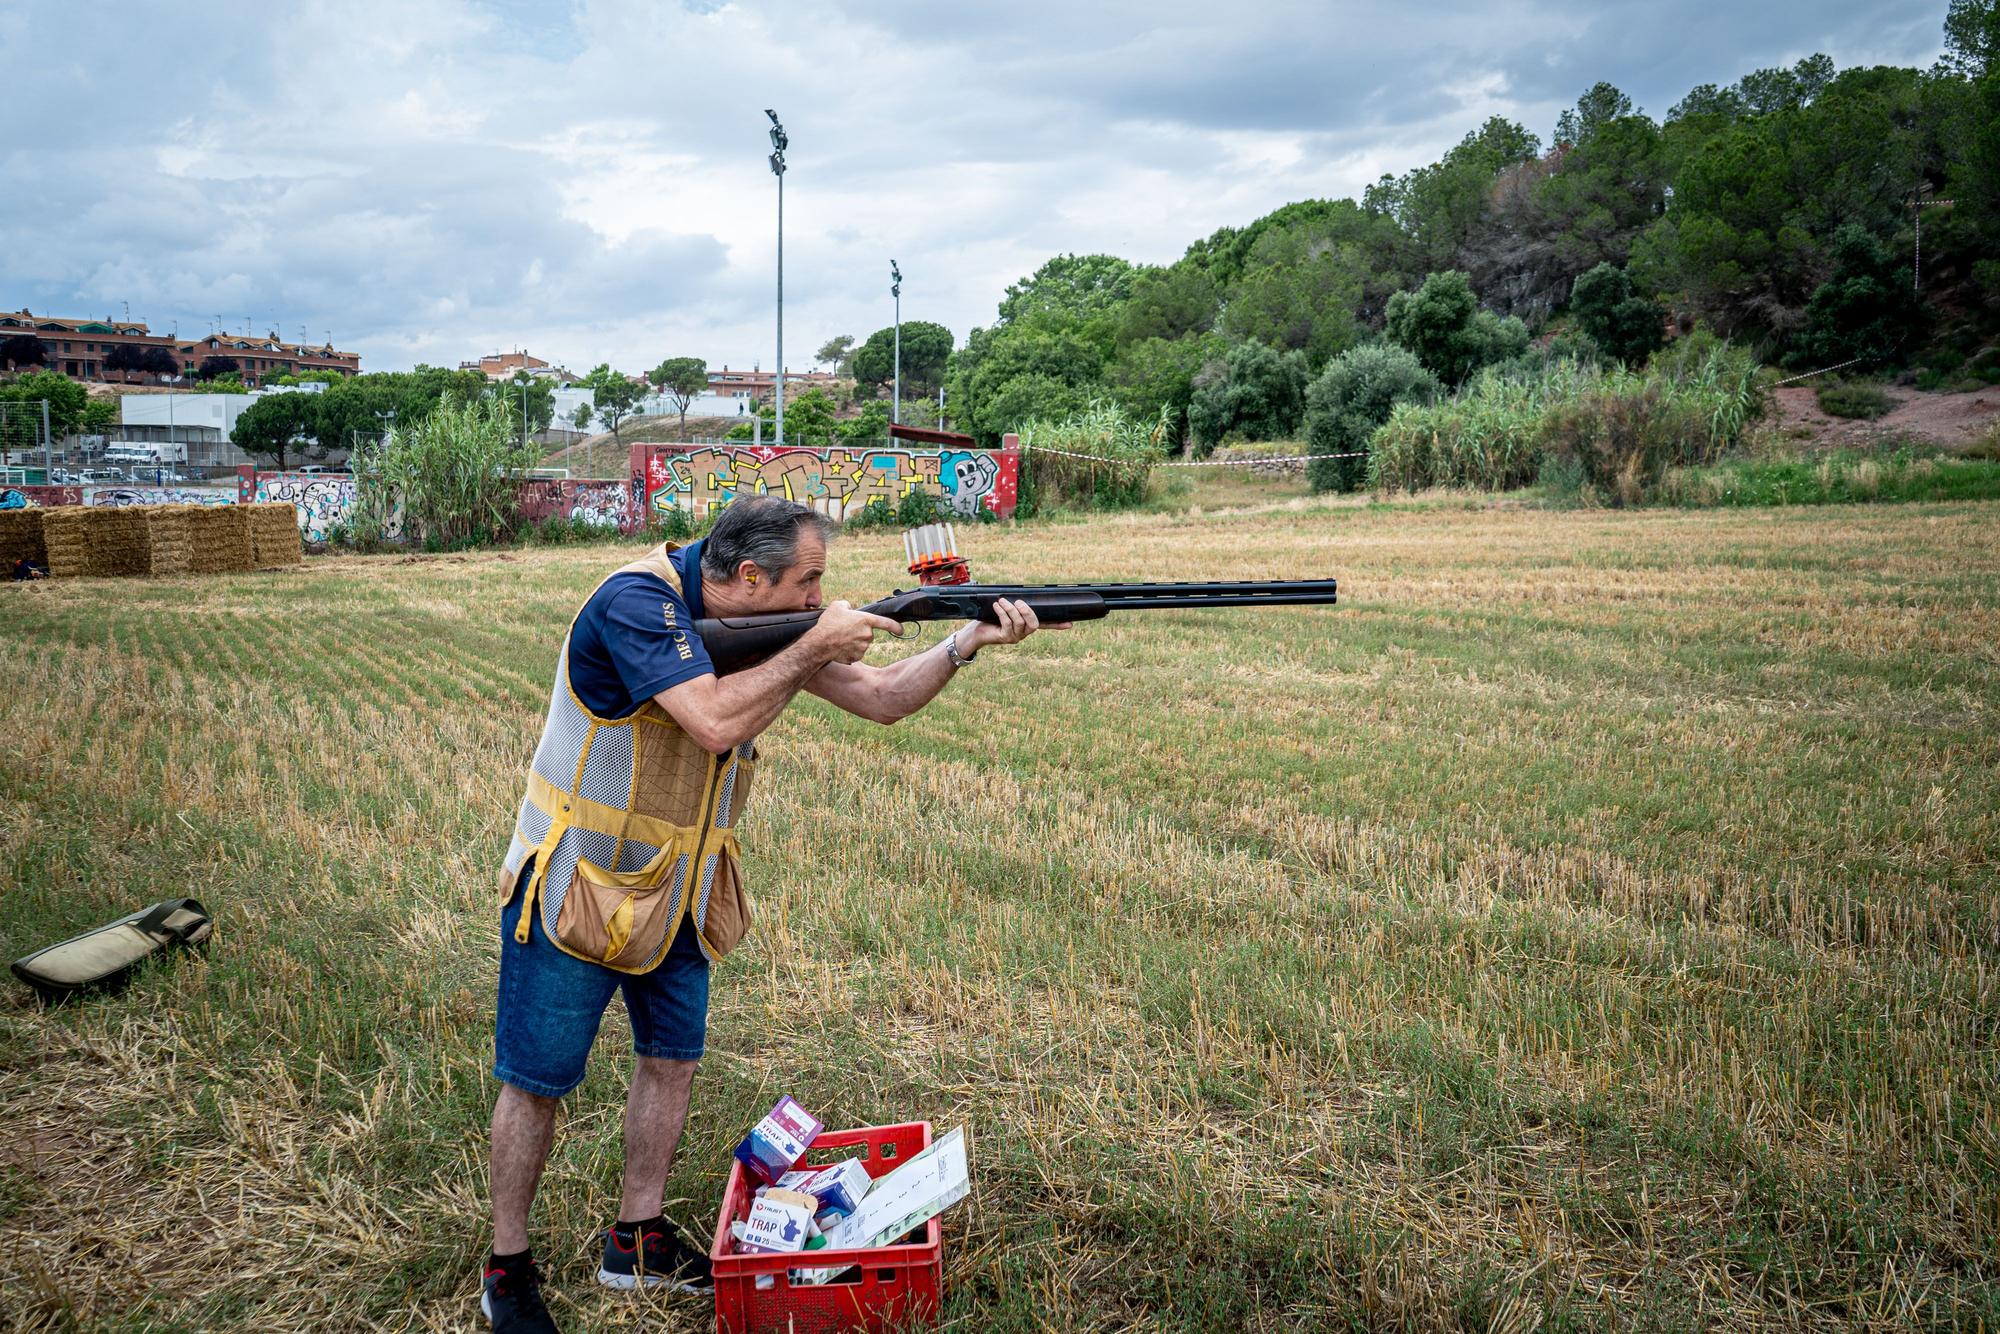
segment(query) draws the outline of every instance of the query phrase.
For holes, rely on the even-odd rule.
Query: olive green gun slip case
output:
[[[114,990],[125,983],[142,960],[157,953],[205,942],[212,929],[212,920],[197,899],[185,898],[168,900],[28,955],[11,964],[14,974],[35,989],[44,1001],[53,1003],[90,988]]]

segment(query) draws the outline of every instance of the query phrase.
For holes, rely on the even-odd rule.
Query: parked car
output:
[[[113,469],[86,469],[78,476],[79,483],[86,485],[131,485],[131,479],[121,471]]]

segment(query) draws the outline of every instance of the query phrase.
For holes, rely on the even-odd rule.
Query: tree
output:
[[[636,414],[642,394],[641,389],[620,373],[613,372],[600,378],[593,387],[593,405],[597,416],[610,427],[616,442],[620,423],[623,419]],[[608,366],[598,368],[608,371]]]
[[[1360,489],[1368,472],[1366,454],[1371,436],[1388,419],[1398,402],[1431,403],[1441,391],[1438,381],[1409,351],[1393,344],[1377,343],[1352,349],[1333,359],[1306,392],[1305,431],[1311,455],[1359,454],[1363,457],[1315,457],[1307,463],[1308,476],[1315,491]]]
[[[0,340],[0,370],[11,372],[19,367],[47,365],[46,346],[40,338],[32,334],[15,334]]]
[[[933,396],[944,375],[955,342],[950,330],[941,325],[925,321],[908,321],[902,325],[902,369],[904,385],[911,398]],[[858,384],[880,388],[891,383],[894,377],[896,328],[891,326],[874,332],[851,356],[851,369]]]
[[[1225,358],[1229,345],[1222,335],[1213,333],[1180,339],[1152,338],[1126,345],[1106,371],[1116,403],[1135,421],[1157,421],[1162,410],[1167,411],[1173,443],[1184,442],[1188,434],[1188,415],[1196,377],[1207,363]]]
[[[1188,417],[1198,451],[1206,454],[1231,433],[1258,440],[1284,439],[1296,433],[1301,419],[1307,370],[1302,352],[1281,353],[1263,343],[1245,342],[1232,347],[1222,363],[1209,363],[1194,379]]]
[[[706,391],[709,383],[705,360],[694,357],[666,358],[648,374],[648,379],[675,407],[679,415],[681,435],[686,436],[685,420],[688,407],[695,397]]]
[[[50,434],[58,439],[84,430],[89,395],[83,385],[56,372],[43,370],[26,373],[7,384],[0,384],[0,401],[33,404],[47,403]]]
[[[1794,361],[1822,367],[1860,357],[1873,361],[1887,359],[1903,343],[1917,322],[1918,311],[1901,266],[1883,243],[1858,224],[1847,224],[1836,233],[1830,256],[1834,264],[1830,277],[1814,292],[1806,308],[1804,324],[1795,342]]]
[[[150,346],[143,349],[137,369],[143,372],[160,376],[179,376],[182,367],[170,349],[159,346]]]
[[[1355,312],[1363,293],[1360,273],[1330,241],[1314,237],[1302,226],[1267,231],[1253,248],[1247,264],[1222,313],[1221,331],[1234,341],[1260,341],[1278,349],[1302,351],[1313,368],[1352,344],[1360,334]]]
[[[1554,136],[1556,142],[1577,145],[1587,142],[1600,127],[1617,119],[1634,115],[1634,106],[1630,98],[1608,82],[1600,81],[1582,95],[1573,109],[1563,110],[1558,119]]]
[[[1136,271],[1130,263],[1115,256],[1101,254],[1083,255],[1066,254],[1049,259],[1031,275],[1008,287],[999,307],[999,322],[1003,325],[1050,316],[1080,321],[1108,313],[1129,295]]]
[[[1149,340],[1170,340],[1208,331],[1214,326],[1220,305],[1220,286],[1207,269],[1185,261],[1168,267],[1142,269],[1135,275],[1127,302],[1120,308],[1116,339],[1119,348]]]
[[[137,346],[129,344],[120,344],[112,346],[105,355],[102,365],[104,370],[118,372],[139,372],[142,368],[142,350]]]
[[[815,364],[830,365],[838,369],[845,361],[855,345],[855,338],[851,335],[839,335],[828,340],[814,354]]]
[[[225,356],[211,355],[204,358],[193,375],[196,380],[207,381],[223,375],[237,374],[241,370],[237,359]]]
[[[1517,318],[1500,319],[1477,309],[1477,299],[1464,272],[1431,273],[1416,292],[1401,292],[1390,298],[1385,315],[1388,338],[1415,354],[1419,361],[1449,387],[1459,385],[1480,367],[1515,356],[1526,349],[1528,339],[1525,327]]]
[[[593,409],[591,404],[587,402],[579,402],[569,416],[569,420],[577,432],[586,432],[593,416]]]
[[[1105,359],[1104,347],[1074,327],[1057,323],[1046,326],[1034,323],[971,331],[965,347],[954,352],[948,363],[948,400],[953,419],[984,446],[997,446],[1003,433],[1014,430],[1025,420],[1066,415],[1054,406],[1044,409],[1031,407],[1024,417],[1019,410],[1030,395],[1029,389],[1009,390],[1008,385],[1017,378],[1034,381],[1034,391],[1046,395],[1053,384],[1077,391],[1060,395],[1062,404],[1079,407],[1101,394],[1101,374]]]
[[[1628,274],[1608,263],[1601,263],[1574,280],[1569,308],[1579,330],[1588,336],[1606,355],[1627,363],[1641,363],[1664,343],[1664,314],[1654,302],[1634,295]]]
[[[289,456],[295,452],[313,457],[325,457],[327,450],[320,442],[316,399],[321,396],[302,392],[267,394],[252,404],[238,418],[230,433],[231,442],[246,453],[270,459],[277,470],[284,470]]]
[[[526,435],[546,431],[554,419],[554,384],[546,378],[531,376],[524,370],[517,370],[509,381],[491,386],[489,393],[506,404],[513,419]]]

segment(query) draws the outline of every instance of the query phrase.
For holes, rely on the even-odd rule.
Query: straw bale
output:
[[[147,573],[147,518],[141,507],[86,507],[84,533],[88,549],[89,573],[101,576],[121,576]]]
[[[190,536],[189,512],[197,506],[162,504],[142,507],[147,527],[146,572],[155,575],[185,574],[189,572],[192,552]]]
[[[249,513],[249,527],[254,563],[257,568],[271,568],[301,564],[303,560],[302,538],[298,522],[298,509],[291,501],[251,503],[245,507]]]
[[[86,576],[91,573],[89,546],[84,532],[89,511],[80,506],[48,507],[43,514],[43,530],[48,567],[52,576],[61,578]]]
[[[233,504],[190,506],[188,520],[191,549],[189,569],[192,573],[220,573],[254,569],[247,510],[247,505]]]
[[[24,557],[46,566],[47,554],[43,525],[44,510],[37,506],[20,509],[0,511],[0,577],[11,571],[17,561]]]

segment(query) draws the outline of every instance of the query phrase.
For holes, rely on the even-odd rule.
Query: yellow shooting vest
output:
[[[544,932],[566,953],[627,973],[647,972],[664,959],[684,914],[692,913],[703,953],[711,961],[722,959],[748,931],[751,907],[741,879],[736,826],[742,814],[755,761],[754,740],[719,756],[705,751],[651,698],[626,719],[601,718],[582,705],[569,678],[569,654],[575,618],[563,641],[547,722],[527,777],[526,789],[502,872],[503,893],[510,897],[527,857],[536,858],[515,937],[529,940],[530,914],[539,904]],[[679,594],[683,585],[669,558],[670,542],[617,571],[650,574]]]

